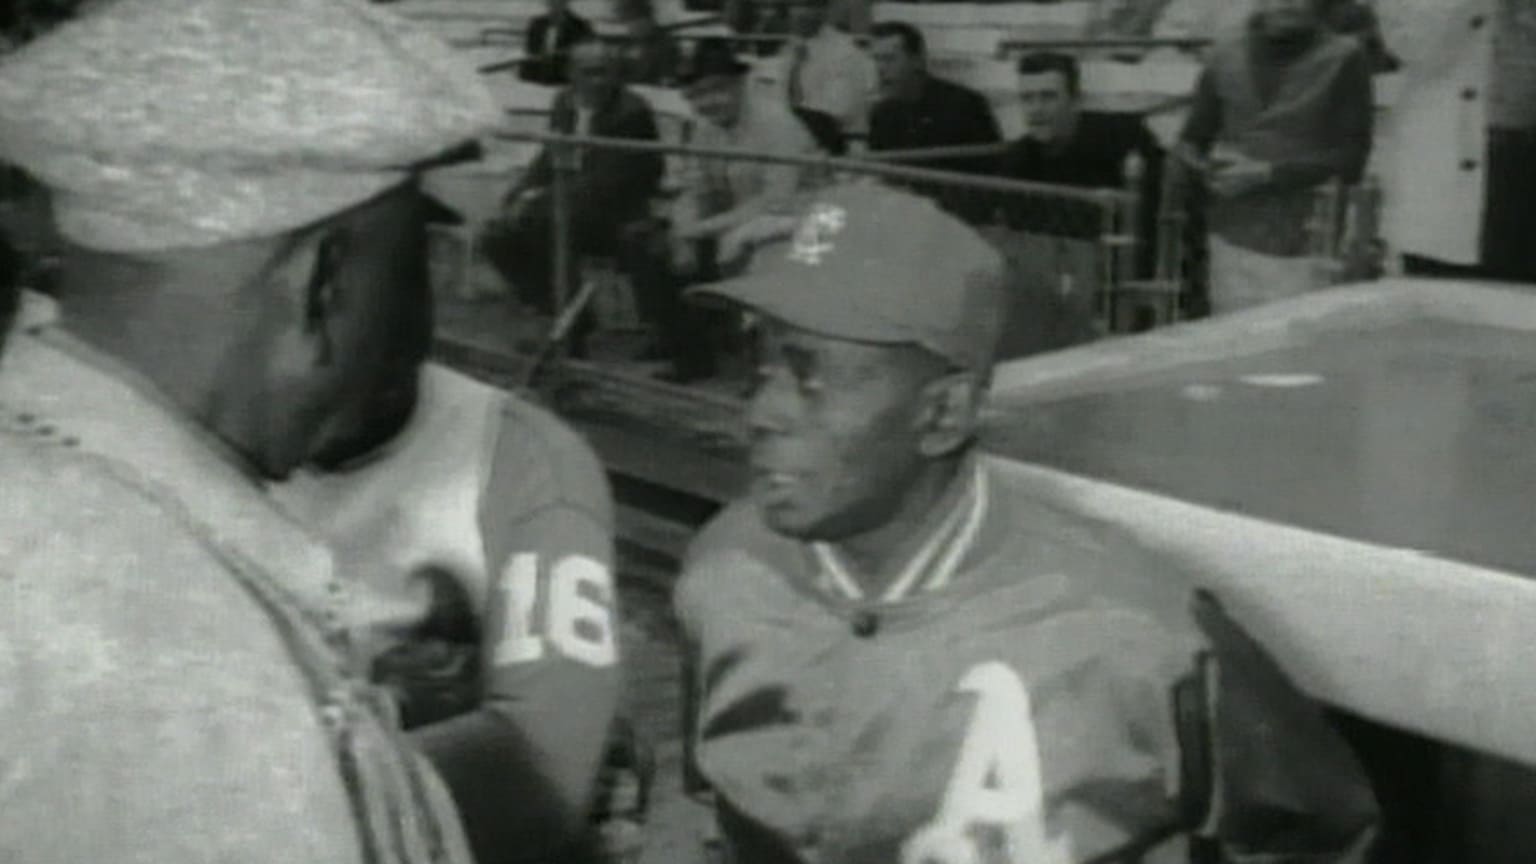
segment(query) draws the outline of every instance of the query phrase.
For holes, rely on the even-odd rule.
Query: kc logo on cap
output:
[[[823,257],[834,250],[833,238],[845,228],[848,214],[843,207],[825,203],[816,203],[804,218],[794,233],[788,257],[792,260],[812,266],[819,265]]]

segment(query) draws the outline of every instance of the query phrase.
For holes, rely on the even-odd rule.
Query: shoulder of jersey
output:
[[[799,542],[773,533],[761,520],[751,500],[739,500],[728,505],[705,525],[690,544],[684,558],[682,572],[674,591],[675,605],[684,616],[703,607],[734,603],[771,604],[794,591],[790,585],[806,576],[807,559]]]
[[[491,475],[516,479],[520,497],[542,487],[548,496],[591,509],[597,515],[609,512],[609,495],[602,464],[594,451],[581,435],[553,413],[520,396],[482,382],[438,363],[427,364],[423,373],[434,392],[433,400],[456,409],[446,416],[457,418],[469,416],[458,409],[480,404],[492,414],[492,440],[489,454]]]
[[[770,561],[795,554],[799,547],[796,541],[774,534],[762,521],[754,504],[750,499],[742,498],[727,504],[703,526],[690,543],[684,559],[685,569],[706,565],[712,559],[722,555],[745,555]]]

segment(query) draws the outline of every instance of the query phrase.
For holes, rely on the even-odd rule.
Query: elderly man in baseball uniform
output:
[[[841,864],[1363,861],[1374,832],[1376,803],[1351,753],[1259,648],[1169,561],[1086,518],[1042,504],[974,447],[976,421],[1003,315],[1000,256],[972,231],[925,199],[871,185],[836,187],[818,195],[786,241],[759,249],[749,276],[699,290],[749,308],[761,319],[763,364],[748,411],[753,479],[749,497],[726,508],[693,543],[675,599],[692,658],[692,753],[697,775],[712,792],[722,833],[734,862],[837,862]]]
[[[66,250],[60,308],[30,297],[0,363],[0,712],[0,861],[464,864],[549,854],[580,824],[614,701],[615,652],[610,624],[606,495],[592,456],[544,414],[498,400],[443,370],[422,371],[431,323],[423,224],[438,211],[417,190],[419,168],[494,126],[499,111],[475,74],[432,38],[363,0],[119,0],[28,45],[0,66],[0,154],[49,186]],[[370,539],[331,529],[358,512],[338,493],[325,520],[270,493],[312,482],[308,467],[353,468],[369,454],[438,479],[450,492],[432,498],[470,526],[424,561],[393,555],[406,543],[387,498],[358,522],[380,530]],[[473,651],[456,650],[454,614],[439,597],[462,598],[481,635]],[[466,706],[447,667],[479,670]],[[475,444],[450,453],[414,445],[432,437]]]

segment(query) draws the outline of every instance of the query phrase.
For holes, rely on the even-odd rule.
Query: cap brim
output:
[[[918,344],[911,333],[845,301],[846,292],[836,290],[837,286],[798,274],[777,274],[769,272],[748,274],[719,282],[698,286],[685,292],[686,298],[695,303],[719,300],[777,320],[796,328],[831,338],[877,344]]]

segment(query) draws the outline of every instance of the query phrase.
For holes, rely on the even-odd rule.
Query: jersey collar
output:
[[[878,597],[869,597],[851,573],[833,544],[819,541],[808,544],[819,570],[817,581],[822,590],[849,601],[891,603],[905,600],[915,594],[936,591],[951,583],[967,553],[974,546],[988,509],[990,494],[988,478],[980,459],[973,459],[964,480],[966,488],[951,509],[933,530],[929,537],[910,557],[894,579]]]

